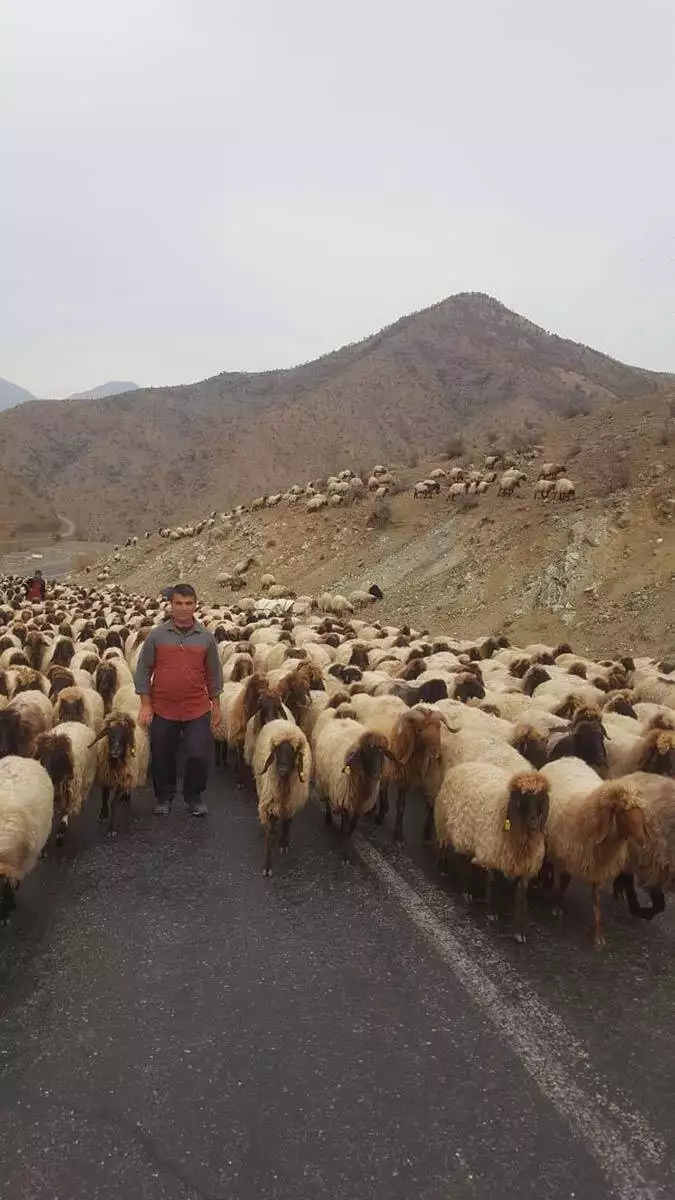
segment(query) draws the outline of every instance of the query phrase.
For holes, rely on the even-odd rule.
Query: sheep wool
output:
[[[11,756],[0,761],[0,925],[6,922],[15,906],[14,891],[19,882],[35,867],[38,857],[46,844],[50,833],[53,815],[54,788],[49,775],[41,765],[33,760]]]

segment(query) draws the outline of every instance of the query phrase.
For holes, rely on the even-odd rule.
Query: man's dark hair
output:
[[[171,598],[175,595],[192,598],[196,603],[197,597],[196,590],[192,585],[185,583],[180,583],[173,586]]]

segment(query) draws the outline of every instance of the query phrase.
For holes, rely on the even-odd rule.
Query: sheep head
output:
[[[347,774],[360,773],[371,781],[379,778],[382,774],[385,759],[391,761],[394,765],[398,765],[397,760],[392,753],[385,736],[367,730],[360,738],[357,744],[347,755],[342,771]]]
[[[18,710],[6,709],[0,711],[0,759],[10,755],[15,755],[19,754],[22,732],[21,716]]]
[[[675,777],[675,732],[667,730],[653,729],[646,736],[644,743],[644,749],[641,755],[638,770],[657,774],[662,776]]]
[[[102,740],[107,738],[108,750],[108,758],[111,763],[118,764],[126,761],[128,756],[134,757],[135,753],[135,723],[132,717],[127,714],[114,714],[107,716],[101,731],[91,744],[93,745]]]
[[[303,750],[302,745],[295,745],[288,739],[284,739],[273,746],[267,759],[261,770],[261,774],[265,774],[274,762],[278,776],[282,779],[287,779],[296,770],[300,782],[304,782],[303,765]]]
[[[543,832],[548,818],[550,789],[547,779],[541,773],[536,772],[520,772],[513,776],[509,785],[509,797],[505,825],[505,829],[515,832]]]

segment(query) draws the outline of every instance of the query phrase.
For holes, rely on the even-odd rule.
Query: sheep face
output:
[[[523,773],[515,776],[511,782],[505,827],[526,832],[543,832],[548,818],[549,804],[549,788],[548,781],[536,772],[530,773]]]
[[[47,733],[37,738],[35,756],[48,773],[54,786],[55,794],[55,806],[63,807],[68,798],[69,786],[72,780],[74,767],[69,739],[64,735]]]
[[[656,729],[647,735],[646,746],[638,770],[675,778],[675,733]]]
[[[367,779],[373,781],[380,778],[383,771],[385,758],[395,763],[396,761],[389,749],[386,740],[382,735],[372,734],[366,734],[361,740],[359,744],[347,755],[343,771],[349,773],[359,769]]]
[[[109,722],[105,732],[108,745],[108,756],[111,763],[118,764],[125,762],[129,754],[134,755],[134,727],[132,719],[124,716]]]
[[[282,719],[285,715],[283,705],[281,699],[276,695],[270,693],[262,697],[260,702],[259,715],[261,726],[277,719]]]
[[[262,774],[266,773],[274,761],[277,773],[280,779],[287,779],[296,771],[298,775],[300,782],[304,782],[304,777],[302,773],[302,746],[295,746],[287,739],[275,745],[262,769]]]
[[[574,726],[574,739],[576,755],[596,770],[602,778],[607,772],[607,758],[605,746],[605,739],[608,735],[604,725],[596,721],[577,721]]]
[[[0,712],[0,759],[10,755],[18,755],[21,739],[21,719],[18,711],[4,710]]]

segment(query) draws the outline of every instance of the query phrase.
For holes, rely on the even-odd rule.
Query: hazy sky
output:
[[[290,365],[371,333],[399,316],[458,291],[485,290],[544,326],[640,365],[675,371],[675,4],[668,0],[316,0],[0,0],[0,374],[40,395],[62,395],[115,377],[150,384],[188,382],[225,370]]]

